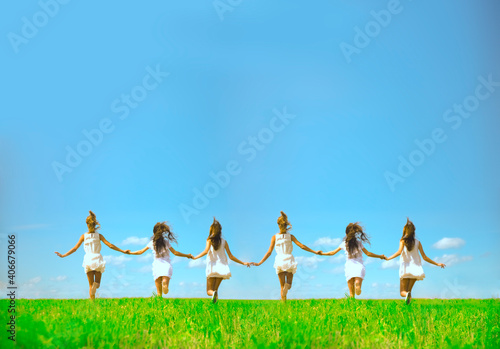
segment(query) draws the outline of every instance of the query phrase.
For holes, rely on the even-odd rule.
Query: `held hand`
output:
[[[126,254],[131,254],[131,251],[130,250],[126,250],[122,252]]]
[[[244,261],[243,265],[247,266],[249,269],[250,267],[252,264],[253,263],[245,262]]]
[[[193,259],[194,258],[192,254],[188,254],[187,257],[189,259]]]
[[[323,255],[323,252],[320,250],[315,253],[318,255]]]
[[[387,260],[387,257],[385,255],[381,255],[380,259]]]
[[[442,263],[438,263],[438,267],[439,266],[444,269],[446,266],[446,265]]]
[[[253,262],[249,264],[251,264],[251,265],[255,266],[259,266],[261,264]]]
[[[62,258],[64,258],[63,255],[62,256],[59,252],[55,252],[56,255]]]

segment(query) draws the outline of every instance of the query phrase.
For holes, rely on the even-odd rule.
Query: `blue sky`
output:
[[[246,261],[259,261],[269,246],[280,210],[287,212],[296,237],[311,248],[329,250],[336,248],[349,222],[361,221],[371,238],[370,252],[394,254],[407,216],[413,220],[427,256],[448,264],[445,270],[425,264],[426,279],[415,286],[415,297],[460,298],[500,297],[499,241],[500,165],[495,154],[499,146],[500,73],[499,26],[494,16],[500,9],[497,1],[470,2],[378,1],[320,1],[315,4],[283,1],[195,2],[102,3],[94,1],[61,3],[45,0],[2,4],[0,49],[5,60],[1,68],[0,165],[1,255],[7,253],[6,234],[17,234],[17,280],[22,298],[86,298],[89,292],[82,265],[83,249],[62,260],[52,252],[67,252],[86,230],[85,219],[90,208],[102,225],[101,234],[121,248],[142,249],[157,221],[169,221],[178,237],[178,251],[196,254],[203,250],[213,215],[220,221],[234,256]],[[338,298],[347,293],[342,257],[319,257],[294,248],[299,264],[290,298]],[[148,297],[154,291],[150,256],[126,256],[102,246],[107,265],[100,292],[101,297]],[[232,263],[232,279],[221,284],[220,297],[278,299],[279,285],[271,257],[263,266],[248,269]],[[397,298],[399,285],[397,264],[368,259],[362,298]],[[205,281],[203,265],[175,258],[170,297],[204,297]],[[8,278],[4,261],[0,280],[4,289]]]

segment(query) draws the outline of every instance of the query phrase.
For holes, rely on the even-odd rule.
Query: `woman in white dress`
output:
[[[240,261],[240,260],[233,256],[226,241],[221,236],[221,225],[215,218],[210,228],[209,237],[207,238],[205,250],[193,258],[195,260],[207,255],[206,261],[207,295],[212,297],[212,302],[216,303],[218,299],[218,290],[222,280],[226,280],[231,277],[231,273],[228,264],[227,256],[234,262],[250,267],[250,263]]]
[[[281,215],[277,221],[280,231],[272,237],[270,246],[267,252],[259,263],[251,263],[256,266],[259,266],[267,260],[272,253],[273,248],[276,252],[274,267],[279,278],[281,290],[281,299],[286,302],[288,290],[292,287],[293,276],[297,269],[297,263],[292,255],[293,249],[292,241],[304,250],[313,253],[318,254],[319,251],[315,251],[304,245],[297,240],[294,235],[288,233],[292,226],[288,220],[287,215],[281,210]]]
[[[95,299],[96,290],[100,287],[101,277],[105,269],[105,262],[100,252],[101,250],[101,241],[112,249],[124,253],[130,252],[129,250],[125,251],[108,242],[103,235],[99,234],[97,231],[100,227],[95,215],[91,210],[89,215],[86,220],[86,223],[88,227],[88,232],[81,235],[81,236],[77,243],[73,248],[63,255],[56,251],[55,254],[62,258],[70,255],[78,249],[83,242],[85,254],[82,266],[87,276],[89,284],[89,291],[90,299]]]
[[[338,248],[329,252],[318,252],[321,255],[333,256],[341,250],[345,252],[346,259],[345,268],[345,275],[348,286],[350,297],[355,298],[355,295],[360,295],[362,285],[365,275],[365,267],[363,261],[363,252],[369,257],[384,259],[387,258],[383,255],[378,255],[370,252],[364,247],[363,242],[369,243],[368,237],[359,223],[350,223],[346,229],[346,236]]]
[[[406,304],[410,304],[411,300],[411,292],[414,285],[417,280],[423,280],[425,276],[419,252],[424,260],[434,265],[445,268],[445,264],[441,263],[436,263],[425,255],[423,248],[419,240],[415,239],[415,226],[407,217],[407,222],[403,230],[403,235],[401,239],[398,251],[387,259],[388,261],[401,255],[400,260],[400,268],[399,272],[400,280],[400,293],[401,297],[405,297]]]
[[[162,293],[166,295],[169,291],[169,284],[173,271],[170,260],[170,252],[179,257],[193,258],[192,254],[185,254],[177,251],[171,246],[171,242],[177,242],[175,235],[172,233],[170,228],[166,222],[158,222],[154,227],[153,232],[154,234],[149,243],[143,249],[133,252],[128,253],[132,255],[140,255],[149,249],[152,250],[153,256],[152,271],[158,296],[162,298]]]

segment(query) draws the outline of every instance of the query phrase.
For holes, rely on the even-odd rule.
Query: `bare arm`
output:
[[[190,254],[185,254],[177,251],[172,247],[170,247],[169,250],[176,256],[180,257],[184,257],[188,258],[193,259],[193,256]]]
[[[233,261],[240,264],[244,265],[248,267],[250,267],[250,263],[240,261],[240,260],[233,256],[229,248],[227,241],[226,240],[225,249],[227,253],[229,258]]]
[[[131,250],[128,250],[124,252],[131,255],[140,255],[142,254],[150,248],[148,247],[147,246],[142,249],[137,251],[131,252],[129,251]],[[126,252],[128,251],[128,253]]]
[[[55,254],[62,258],[63,258],[72,254],[73,253],[80,247],[84,240],[84,235],[82,234],[76,245],[66,253],[63,255],[58,252],[55,252]]]
[[[398,251],[391,256],[385,259],[387,260],[391,260],[397,257],[402,253],[404,245],[404,243],[401,239]]]
[[[127,254],[127,252],[121,249],[110,243],[105,239],[103,235],[99,234],[100,236],[100,240],[106,245],[110,248],[119,252],[121,252]]]
[[[274,249],[275,243],[275,236],[273,235],[270,246],[268,250],[262,259],[259,263],[253,263],[255,266],[259,266],[268,259],[271,254],[272,254],[272,250]]]
[[[369,257],[384,259],[386,259],[385,255],[381,255],[375,254],[371,252],[370,252],[363,247],[362,251]]]
[[[194,260],[195,260],[204,256],[207,254],[210,247],[210,240],[207,240],[206,245],[206,246],[205,250],[198,255],[192,258]]]
[[[426,255],[423,250],[422,244],[420,242],[419,245],[419,250],[421,254],[423,259],[429,263],[440,267],[443,268],[445,268],[446,265],[442,263],[437,263],[432,260],[428,257]]]
[[[334,250],[329,252],[325,252],[319,251],[318,252],[319,255],[332,256],[339,252],[341,249],[339,246],[338,248]]]
[[[319,251],[315,251],[311,249],[305,245],[301,243],[296,239],[294,235],[291,235],[291,240],[296,244],[302,249],[309,252],[316,254],[318,254]]]

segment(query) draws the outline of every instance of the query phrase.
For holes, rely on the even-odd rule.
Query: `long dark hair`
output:
[[[96,218],[96,215],[91,211],[89,211],[89,215],[86,219],[86,223],[88,227],[89,231],[89,233],[96,233],[99,228],[100,230],[100,225]]]
[[[214,250],[218,250],[221,244],[222,239],[221,236],[221,232],[222,228],[220,223],[214,218],[213,222],[210,228],[208,240],[210,240]]]
[[[165,253],[166,249],[166,244],[165,237],[170,241],[177,242],[176,238],[169,226],[166,222],[159,222],[155,224],[155,225],[153,230],[154,234],[152,238],[153,246],[157,256],[161,256]]]
[[[292,225],[291,224],[288,220],[287,215],[282,211],[280,211],[281,215],[278,219],[277,222],[278,226],[279,224],[280,232],[283,233],[288,233],[288,231],[292,229]]]
[[[350,256],[354,256],[358,254],[360,250],[360,241],[369,243],[369,238],[360,224],[357,222],[355,223],[350,223],[346,228],[346,237],[345,235],[346,248]]]
[[[410,251],[414,248],[415,244],[415,229],[416,231],[414,224],[407,217],[407,222],[403,229],[403,235],[401,239],[403,240],[404,244],[407,248],[408,251]]]

